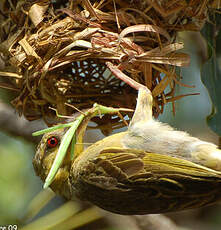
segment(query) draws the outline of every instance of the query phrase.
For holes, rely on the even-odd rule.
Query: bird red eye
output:
[[[48,147],[52,148],[56,147],[58,143],[58,139],[55,137],[50,137],[47,141],[47,143]]]

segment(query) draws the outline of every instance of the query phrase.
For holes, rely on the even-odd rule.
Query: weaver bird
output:
[[[93,144],[79,154],[72,161],[68,152],[50,187],[57,193],[62,195],[68,199],[74,199],[75,195],[81,199],[86,200],[104,209],[115,213],[124,214],[139,214],[162,213],[187,209],[200,207],[218,202],[221,198],[221,151],[214,144],[200,140],[182,131],[178,131],[166,124],[160,122],[152,118],[152,96],[149,90],[143,88],[139,89],[136,108],[134,114],[127,131],[118,133],[107,137]],[[57,152],[60,141],[67,129],[62,129],[44,135],[38,147],[33,163],[37,174],[44,180],[47,176]]]

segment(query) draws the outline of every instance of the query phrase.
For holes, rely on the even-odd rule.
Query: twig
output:
[[[148,214],[150,215],[140,216],[132,216],[133,220],[135,221],[137,226],[138,226],[139,230],[188,230],[188,229],[177,226],[172,220],[165,216],[161,214]]]
[[[137,216],[139,215],[130,216],[126,216],[114,214],[101,210],[104,214],[108,221],[112,223],[110,224],[114,226],[117,228],[121,229],[140,230],[191,230],[186,228],[185,228],[178,226],[171,220],[167,217],[161,214],[155,214],[143,215]]]

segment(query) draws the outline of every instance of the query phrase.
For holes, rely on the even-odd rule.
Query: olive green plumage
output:
[[[187,134],[187,133],[175,130],[169,126],[161,123],[152,119],[152,98],[148,91],[141,89],[139,92],[137,106],[133,118],[127,131],[112,135],[101,140],[95,143],[90,146],[71,161],[70,156],[70,148],[51,186],[55,192],[64,196],[68,199],[73,199],[76,195],[81,199],[86,200],[106,210],[121,214],[139,214],[162,213],[200,207],[218,202],[221,198],[221,171],[220,173],[221,157],[220,151],[214,144],[202,141]],[[53,148],[49,148],[47,144],[48,138],[54,136],[60,141],[65,132],[64,129],[44,135],[36,153],[33,163],[37,173],[44,181],[48,174],[53,160],[58,149],[59,144]]]

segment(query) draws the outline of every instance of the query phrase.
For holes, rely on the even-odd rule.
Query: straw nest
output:
[[[175,68],[189,65],[189,56],[179,51],[184,47],[182,43],[176,43],[176,35],[178,31],[192,30],[199,31],[205,22],[209,10],[218,7],[219,1],[197,0],[108,0],[77,0],[73,1],[57,0],[53,1],[41,0],[31,0],[27,1],[21,0],[5,0],[0,3],[1,13],[0,17],[1,31],[0,35],[1,42],[0,46],[1,58],[5,62],[0,74],[5,77],[0,86],[16,91],[17,97],[12,101],[15,108],[29,120],[33,120],[43,117],[49,126],[56,120],[56,114],[51,108],[56,109],[60,115],[71,115],[75,110],[67,104],[71,104],[79,110],[89,108],[96,102],[106,106],[134,108],[136,101],[137,91],[118,78],[120,74],[125,75],[146,86],[151,90],[154,97],[154,113],[156,117],[163,112],[164,106],[167,102],[173,102],[184,95],[175,96],[174,91],[176,84],[180,84],[179,77],[175,72]],[[109,130],[118,126],[118,119],[106,115],[104,119],[95,119],[99,128],[108,125]]]

